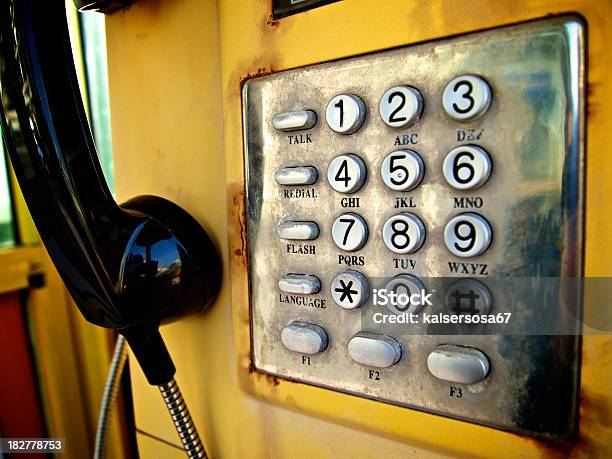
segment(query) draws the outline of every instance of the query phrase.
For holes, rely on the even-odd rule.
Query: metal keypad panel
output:
[[[584,28],[579,18],[559,17],[282,72],[249,80],[243,90],[253,364],[258,371],[400,405],[546,438],[569,439],[576,433],[579,333],[534,333],[531,325],[563,322],[563,304],[571,303],[574,314],[580,312],[580,297],[556,288],[551,308],[538,301],[514,299],[498,280],[525,279],[538,289],[548,280],[581,276],[582,236],[583,86]],[[440,300],[434,309],[453,315],[462,298],[458,292],[470,292],[482,314],[498,314],[510,309],[517,319],[511,331],[453,333],[427,326],[408,333],[396,325],[372,325],[372,287],[411,291],[430,290]],[[388,313],[432,314],[432,306],[386,307]]]

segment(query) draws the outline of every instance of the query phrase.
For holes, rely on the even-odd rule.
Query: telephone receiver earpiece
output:
[[[50,256],[77,305],[87,320],[97,325],[114,329],[125,336],[149,382],[155,385],[165,384],[173,378],[175,368],[158,331],[159,325],[202,310],[211,302],[219,287],[221,276],[220,262],[216,249],[205,231],[187,212],[168,200],[153,196],[138,196],[119,206],[113,198],[103,176],[81,98],[73,60],[63,1],[12,0],[0,3],[0,61],[1,120],[4,139],[22,191],[37,228]]]

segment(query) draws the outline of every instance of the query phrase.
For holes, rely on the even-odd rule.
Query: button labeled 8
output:
[[[415,152],[411,150],[397,150],[389,154],[384,160],[381,166],[381,175],[386,186],[395,191],[409,191],[417,187],[421,182],[424,176],[425,166],[421,157]]]
[[[443,173],[446,180],[453,188],[461,190],[470,190],[478,188],[485,184],[491,175],[492,169],[492,162],[490,157],[484,149],[477,146],[468,145],[455,148],[448,153],[443,164]]]
[[[425,240],[426,234],[426,230],[424,225],[420,218],[413,214],[408,212],[404,212],[393,216],[387,220],[383,227],[382,234],[383,240],[388,249],[395,253],[402,254],[413,253],[421,248]]]

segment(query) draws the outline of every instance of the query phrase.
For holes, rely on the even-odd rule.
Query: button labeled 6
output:
[[[484,149],[477,146],[467,145],[458,147],[449,152],[446,157],[443,164],[443,173],[446,180],[453,188],[461,190],[470,190],[478,188],[485,184],[491,175],[492,169],[492,162],[490,157]]]

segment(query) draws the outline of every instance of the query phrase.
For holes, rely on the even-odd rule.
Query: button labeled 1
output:
[[[425,166],[421,157],[415,152],[411,150],[397,150],[389,154],[383,161],[381,168],[381,175],[386,186],[393,190],[400,191],[409,191],[417,187],[423,179],[425,170]]]
[[[486,219],[478,214],[469,212],[460,214],[451,219],[445,227],[444,236],[446,246],[455,256],[466,258],[480,255],[488,249],[492,241],[492,230],[490,225]]]
[[[357,271],[351,270],[347,270],[340,273],[332,280],[331,287],[331,294],[336,304],[345,309],[355,309],[361,307],[366,301],[369,295],[369,284],[366,278],[362,274]]]
[[[336,132],[346,135],[356,132],[364,123],[366,115],[366,108],[365,104],[361,98],[352,94],[341,94],[332,98],[327,106],[326,113],[326,119],[330,128]]]
[[[491,89],[486,81],[480,77],[468,74],[459,76],[448,83],[443,94],[443,105],[446,112],[451,118],[460,121],[474,120],[482,116],[488,109],[491,103],[492,97]]]
[[[367,224],[363,218],[359,215],[354,213],[345,213],[347,214],[340,215],[334,222],[332,226],[332,237],[335,244],[341,249],[347,251],[355,251],[361,249],[365,244],[368,238],[368,229]]]
[[[361,158],[354,154],[344,154],[336,157],[329,163],[327,175],[330,186],[335,190],[342,193],[355,193],[364,185],[367,175],[367,170],[365,164]]]
[[[408,127],[415,123],[421,116],[423,109],[423,98],[420,92],[415,88],[405,85],[391,87],[386,91],[381,99],[379,106],[379,112],[383,122],[389,126],[397,128]]]
[[[448,153],[443,164],[443,173],[446,180],[453,188],[461,190],[470,190],[478,188],[485,184],[491,175],[492,169],[492,162],[490,157],[486,151],[481,147],[470,145],[466,145],[455,148]]]
[[[383,227],[382,234],[383,240],[388,249],[395,253],[402,254],[412,253],[418,251],[422,246],[426,237],[426,232],[425,227],[421,219],[412,213],[405,212],[393,216],[387,220]]]

